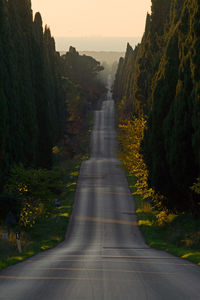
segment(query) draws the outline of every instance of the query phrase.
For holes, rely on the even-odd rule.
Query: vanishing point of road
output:
[[[180,300],[195,300],[200,299],[200,268],[191,263],[161,251],[151,249],[146,245],[137,225],[137,218],[135,214],[135,206],[133,198],[129,190],[125,175],[116,156],[117,141],[114,123],[114,103],[109,90],[107,100],[103,102],[102,109],[95,112],[94,121],[94,126],[91,138],[91,158],[83,163],[80,172],[72,217],[68,229],[65,241],[54,249],[39,254],[19,264],[10,267],[0,272],[0,300],[6,300],[130,300]]]

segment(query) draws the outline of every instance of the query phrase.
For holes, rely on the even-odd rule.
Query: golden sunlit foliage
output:
[[[121,120],[128,120],[133,115],[137,116],[145,115],[147,122],[146,127],[141,145],[141,149],[148,173],[148,184],[158,194],[164,195],[158,199],[159,208],[167,210],[174,213],[183,212],[191,213],[196,216],[200,214],[200,185],[198,180],[200,172],[200,91],[199,85],[200,71],[200,41],[199,32],[200,2],[196,0],[152,0],[151,14],[147,14],[145,31],[141,42],[133,49],[128,43],[125,57],[120,59],[113,87],[113,95],[118,107],[118,113]]]
[[[8,193],[15,195],[15,197],[20,199],[20,206],[19,223],[22,227],[27,228],[33,227],[36,223],[37,219],[42,216],[47,218],[49,214],[54,207],[54,199],[60,194],[64,187],[59,170],[55,169],[50,171],[51,170],[39,169],[25,169],[22,164],[20,164],[12,168],[10,174],[8,182],[4,189]]]
[[[124,167],[131,173],[135,175],[137,179],[137,182],[135,186],[137,190],[137,194],[141,195],[143,199],[155,196],[153,189],[148,187],[148,171],[142,155],[140,152],[140,145],[142,140],[144,136],[144,131],[146,127],[146,121],[144,117],[134,117],[133,120],[127,120],[122,124],[119,125],[120,131],[119,136],[119,140],[122,150],[118,152],[119,159],[123,162]]]

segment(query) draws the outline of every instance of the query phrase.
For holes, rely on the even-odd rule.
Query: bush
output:
[[[52,170],[40,169],[25,169],[23,165],[22,164],[14,166],[11,170],[10,175],[7,183],[5,187],[5,191],[10,194],[15,198],[20,200],[20,207],[19,221],[20,225],[26,228],[32,227],[36,222],[39,217],[44,216],[48,216],[51,212],[54,206],[54,200],[62,191],[64,186],[62,181],[60,172],[56,169]]]

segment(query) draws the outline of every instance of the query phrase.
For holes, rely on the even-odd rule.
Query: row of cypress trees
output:
[[[23,162],[26,165],[32,166],[49,167],[51,164],[51,149],[53,144],[62,136],[65,119],[65,96],[61,86],[58,62],[59,64],[59,57],[55,50],[55,44],[48,27],[43,30],[41,17],[38,12],[33,20],[31,5],[31,1],[25,0],[0,0],[0,118],[1,122],[0,131],[0,181],[13,163]]]
[[[26,167],[39,168],[52,168],[52,148],[64,139],[73,153],[83,150],[75,149],[74,136],[80,135],[80,131],[75,133],[72,127],[82,126],[91,108],[91,99],[97,100],[100,94],[104,92],[104,88],[96,79],[97,73],[102,70],[100,63],[88,56],[80,56],[72,46],[64,57],[56,52],[54,39],[48,27],[43,28],[42,19],[39,12],[33,17],[30,0],[0,0],[0,192],[13,165],[21,163]],[[80,139],[76,137],[78,146],[80,146]]]
[[[191,187],[200,175],[200,67],[200,4],[198,0],[152,0],[152,13],[147,15],[145,32],[141,42],[134,50],[128,44],[125,58],[120,59],[119,65],[114,84],[114,96],[117,102],[121,104],[121,119],[130,118],[130,113],[137,116],[145,115],[148,122],[141,148],[149,173],[149,185],[157,192],[163,195],[162,200],[162,206],[172,211],[191,212],[195,214],[200,214],[200,199],[199,194],[194,192]]]

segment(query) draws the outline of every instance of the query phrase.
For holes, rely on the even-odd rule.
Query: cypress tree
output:
[[[126,108],[127,103],[132,102],[131,114],[145,113],[148,123],[141,149],[149,172],[149,185],[164,196],[161,200],[162,206],[174,211],[188,211],[196,214],[200,213],[199,196],[190,189],[193,184],[200,175],[200,91],[199,87],[200,67],[200,40],[199,36],[200,26],[200,5],[198,0],[152,0],[152,13],[147,18],[145,32],[141,44],[138,45],[136,59],[126,64],[124,59],[120,61],[114,86],[114,95],[117,102],[124,100]]]

